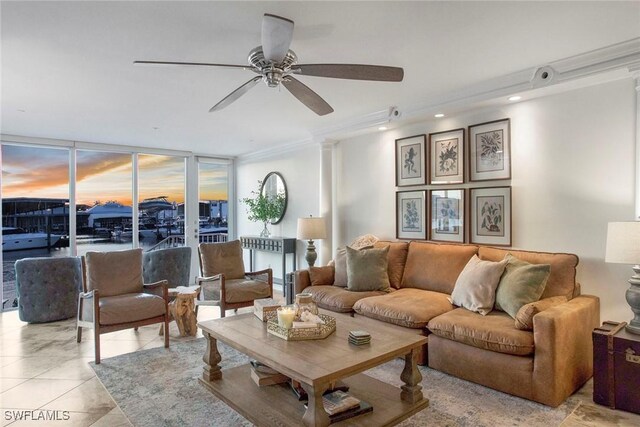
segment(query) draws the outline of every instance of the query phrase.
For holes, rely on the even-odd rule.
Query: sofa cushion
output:
[[[309,275],[310,281],[312,286],[326,285],[327,286],[333,285],[334,281],[334,277],[335,271],[334,266],[330,265],[329,266],[315,267],[313,266],[309,267]]]
[[[245,273],[241,243],[238,239],[230,242],[218,243],[201,243],[198,247],[200,258],[200,263],[203,275],[208,277],[220,274],[224,274],[226,279],[244,279]]]
[[[508,261],[506,259],[499,262],[485,261],[481,260],[476,254],[469,261],[457,279],[455,287],[451,295],[451,302],[456,305],[484,315],[492,311],[495,301],[495,295],[497,287]]]
[[[456,308],[449,301],[446,294],[416,289],[407,288],[398,290],[386,295],[363,298],[356,302],[353,308],[355,312],[363,316],[406,327],[418,329],[424,328],[431,319]]]
[[[533,317],[537,314],[545,310],[560,304],[567,302],[567,298],[564,296],[559,296],[555,297],[547,298],[524,305],[520,309],[515,317],[515,325],[517,329],[526,330],[533,330]]]
[[[390,287],[387,269],[387,258],[389,247],[377,249],[372,248],[368,249],[357,250],[347,247],[347,287],[349,291],[355,291],[359,292],[366,291],[389,291]]]
[[[497,352],[523,356],[533,354],[534,350],[534,340],[533,333],[516,329],[513,319],[504,312],[494,311],[485,316],[462,308],[459,308],[436,317],[429,321],[428,328],[435,335],[479,348]]]
[[[380,248],[389,247],[389,252],[387,257],[388,265],[388,275],[391,287],[398,289],[400,288],[403,274],[406,262],[409,245],[409,242],[395,242],[379,241],[374,246],[374,248]]]
[[[146,293],[131,293],[114,296],[104,297],[99,297],[100,317],[100,325],[109,325],[133,322],[165,315],[166,310],[165,300],[158,296]]]
[[[341,247],[337,249],[336,254],[334,261],[334,286],[347,287],[347,262],[346,247]]]
[[[431,243],[427,242],[416,242],[412,241],[409,245],[408,254],[402,281],[401,288],[415,288],[450,294],[453,290],[458,277],[471,257],[478,253],[478,247],[472,245]]]
[[[545,288],[549,275],[550,268],[549,264],[530,264],[517,258],[508,253],[505,258],[508,263],[497,287],[495,308],[508,313],[511,317],[515,318],[521,307],[525,305],[539,300]]]
[[[386,293],[381,291],[359,292],[353,292],[337,286],[310,286],[302,292],[311,293],[315,302],[321,308],[337,312],[351,312],[355,303],[362,298],[381,295],[386,295]]]
[[[142,257],[142,249],[132,249],[130,250],[104,252],[86,252],[86,260],[87,290],[90,291],[97,289],[101,297],[142,292],[143,286]]]
[[[548,280],[541,298],[546,298],[554,296],[565,296],[569,299],[573,298],[576,285],[576,270],[579,260],[577,256],[573,254],[536,252],[532,251],[514,250],[489,247],[480,247],[479,252],[480,259],[498,261],[503,259],[508,252],[519,259],[532,264],[550,264],[550,272]]]

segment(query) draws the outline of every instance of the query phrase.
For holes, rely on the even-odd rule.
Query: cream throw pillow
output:
[[[507,264],[507,260],[496,262],[479,260],[481,259],[475,254],[469,261],[457,279],[454,289],[451,295],[450,302],[453,304],[484,315],[488,314],[493,308],[495,301],[495,293],[501,276]]]

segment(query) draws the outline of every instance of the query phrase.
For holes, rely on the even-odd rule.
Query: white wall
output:
[[[297,218],[312,215],[319,216],[319,191],[320,145],[313,145],[278,157],[244,163],[240,162],[237,166],[237,177],[236,192],[238,199],[251,196],[251,191],[258,191],[257,180],[262,180],[271,171],[279,172],[284,178],[288,192],[288,206],[283,220],[278,224],[269,226],[273,236],[296,237],[297,225]],[[237,212],[238,236],[249,235],[259,235],[262,230],[262,223],[256,223],[247,220],[246,206],[239,202]],[[261,252],[256,252],[256,269],[265,268],[270,265],[274,271],[274,277],[282,278],[281,260],[280,255]],[[297,249],[297,262],[298,268],[304,268],[308,265],[304,259],[306,243],[298,240]],[[247,270],[249,266],[248,251],[245,251],[245,262]],[[291,272],[291,261],[288,261],[287,268]]]
[[[372,134],[342,141],[338,145],[338,188],[339,246],[347,243],[360,234],[371,233],[386,239],[395,239],[395,215],[394,140],[411,135],[442,131],[507,117],[511,119],[513,238],[513,247],[543,251],[576,253],[580,258],[578,277],[584,293],[597,295],[601,298],[602,320],[628,320],[633,316],[623,296],[632,272],[629,266],[605,264],[604,258],[607,222],[634,219],[634,191],[635,89],[631,78],[614,82],[496,108],[490,108],[456,117],[415,124],[391,131]],[[474,187],[483,186],[487,183],[473,183]],[[501,181],[499,185],[509,185],[509,181]]]

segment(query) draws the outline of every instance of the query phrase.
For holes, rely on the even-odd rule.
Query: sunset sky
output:
[[[2,197],[25,197],[68,198],[68,151],[64,149],[38,148],[2,145]],[[114,200],[126,205],[131,205],[132,197],[132,157],[128,154],[78,150],[76,155],[77,167],[77,180],[76,191],[78,204],[92,205],[97,201],[104,202]],[[139,199],[166,196],[170,202],[184,203],[184,159],[175,157],[142,154],[138,156],[139,170]],[[227,200],[227,173],[225,169],[215,165],[200,164],[200,200]]]

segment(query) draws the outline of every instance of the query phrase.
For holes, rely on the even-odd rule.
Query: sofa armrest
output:
[[[554,407],[559,405],[578,388],[584,384],[593,375],[593,355],[592,330],[600,324],[600,309],[598,296],[583,295],[539,313],[533,317],[533,329],[535,350],[533,380],[533,399]]]
[[[306,270],[296,270],[294,273],[294,295],[302,292],[303,290],[311,285],[309,271],[305,269]]]

